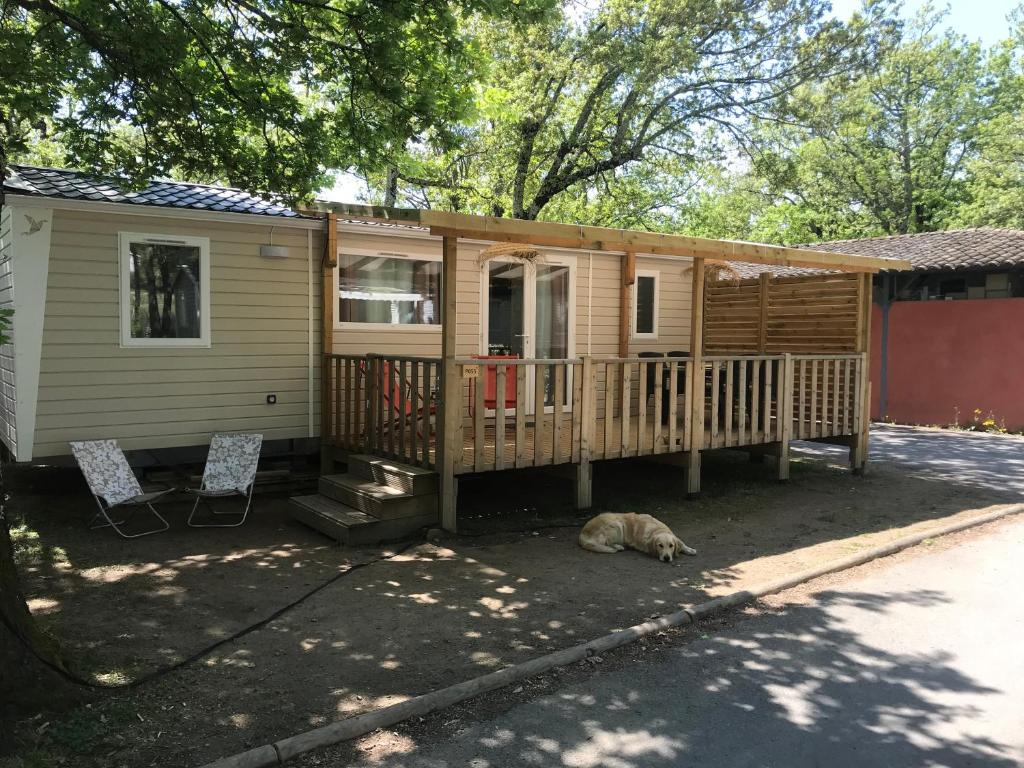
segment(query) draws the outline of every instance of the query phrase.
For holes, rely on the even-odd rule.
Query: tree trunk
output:
[[[395,207],[397,203],[398,191],[398,185],[399,177],[397,168],[391,165],[387,170],[385,185],[385,194],[383,204],[386,207]]]
[[[13,742],[13,725],[17,720],[34,714],[42,709],[64,708],[81,700],[84,691],[67,680],[56,670],[66,670],[57,643],[38,626],[28,609],[20,586],[7,519],[4,511],[0,507],[0,756],[10,750]]]

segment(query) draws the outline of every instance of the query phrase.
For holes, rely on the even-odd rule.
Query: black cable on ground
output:
[[[201,649],[182,660],[156,669],[134,680],[119,684],[103,684],[88,680],[56,665],[39,655],[35,650],[11,625],[5,616],[0,615],[3,621],[28,651],[42,663],[69,682],[93,689],[106,690],[127,690],[134,689],[190,664],[207,655],[221,646],[235,641],[248,634],[261,628],[302,603],[312,596],[335,583],[353,572],[380,562],[390,560],[421,542],[413,541],[387,555],[354,564],[308,591],[301,596],[262,619],[241,629],[229,636],[221,639]]]
[[[66,669],[59,667],[37,653],[35,649],[14,629],[5,616],[0,617],[11,632],[34,657],[63,678],[74,684],[96,690],[129,690],[134,689],[197,661],[223,645],[233,642],[273,621],[319,592],[353,572],[380,562],[390,560],[421,542],[412,541],[388,555],[357,563],[340,572],[264,618],[239,630],[231,635],[221,639],[199,650],[182,660],[156,669],[127,683],[115,684],[104,684],[85,679]],[[506,534],[526,534],[540,530],[577,527],[580,523],[555,523],[533,526],[523,529],[456,534],[458,538],[476,538]]]

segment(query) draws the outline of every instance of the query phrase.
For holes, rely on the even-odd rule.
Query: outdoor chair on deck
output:
[[[662,405],[660,420],[663,425],[667,425],[669,421],[670,408],[669,397],[671,390],[671,375],[669,367],[670,360],[664,360],[664,364],[660,383],[655,381],[655,371],[654,366],[648,364],[645,390],[648,402],[657,387],[662,388]],[[689,353],[685,351],[674,350],[664,354],[657,352],[639,352],[637,357],[655,359],[674,358],[689,359]],[[678,398],[685,396],[686,384],[685,365],[679,365],[677,369],[676,394]]]
[[[381,366],[381,375],[384,385],[381,395],[387,410],[387,420],[384,425],[385,433],[395,427],[407,424],[415,424],[417,436],[423,438],[424,434],[421,422],[425,424],[429,434],[432,419],[437,413],[437,404],[440,394],[437,388],[439,379],[429,388],[427,404],[423,402],[421,393],[420,405],[413,409],[412,384],[402,373],[401,368],[394,368],[385,361]],[[363,377],[364,391],[369,391],[369,371],[364,361],[361,361],[359,375]]]
[[[154,501],[174,491],[174,488],[145,493],[115,440],[71,441],[70,446],[75,459],[82,472],[99,508],[88,523],[90,529],[111,527],[123,538],[129,539],[168,530],[169,524],[152,505]],[[145,506],[160,521],[160,527],[135,533],[127,533],[121,528],[134,514],[140,506]],[[126,518],[115,521],[111,515],[113,508],[132,508]],[[105,522],[97,524],[101,517]]]
[[[237,433],[233,434],[215,434],[212,439],[200,488],[187,490],[197,497],[187,524],[192,527],[235,527],[243,524],[251,507],[257,469],[263,438],[262,434]],[[243,512],[214,510],[209,499],[227,497],[236,495],[242,496],[247,499]],[[192,522],[201,503],[214,515],[242,516],[238,520],[228,523],[198,523]]]

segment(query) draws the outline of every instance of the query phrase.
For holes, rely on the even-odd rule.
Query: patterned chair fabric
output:
[[[73,454],[93,494],[103,499],[110,507],[142,496],[143,492],[138,480],[132,471],[123,453],[115,440],[96,440],[70,443]]]
[[[259,434],[236,433],[238,434],[215,434],[212,439],[202,481],[202,491],[214,495],[235,493],[246,494],[255,480],[263,436]]]

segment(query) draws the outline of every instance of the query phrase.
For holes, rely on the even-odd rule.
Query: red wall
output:
[[[872,414],[874,418],[887,417],[896,422],[918,424],[969,423],[975,408],[980,408],[986,417],[991,412],[1010,429],[1024,428],[1024,298],[974,300],[894,302],[889,309],[887,414],[880,413],[881,309],[874,306],[871,330]]]

